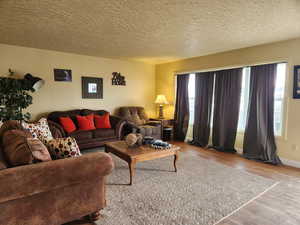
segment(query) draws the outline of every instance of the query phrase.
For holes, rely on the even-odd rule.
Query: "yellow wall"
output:
[[[156,68],[156,94],[165,94],[169,101],[174,102],[175,86],[175,76],[176,72],[180,72],[206,70],[221,68],[228,68],[238,66],[258,64],[263,63],[284,61],[288,62],[288,67],[286,83],[286,97],[284,129],[285,135],[281,138],[277,138],[277,143],[280,156],[286,159],[300,161],[300,100],[292,99],[293,67],[295,65],[300,65],[300,39],[286,41],[247,48],[221,53],[205,56],[197,57],[169,63],[157,65]],[[168,117],[172,117],[174,112],[174,106],[172,105],[166,107],[165,112]],[[242,142],[242,135],[238,135],[238,147],[240,147]]]
[[[131,105],[144,106],[150,115],[154,114],[155,107],[154,103],[155,97],[155,70],[154,66],[138,62],[133,62],[103,58],[94,57],[44,50],[14,46],[0,44],[0,76],[8,74],[8,67],[16,71],[18,76],[24,75],[24,73],[29,73],[42,78],[46,81],[45,86],[37,92],[33,94],[33,104],[27,109],[31,113],[34,120],[42,114],[56,110],[67,110],[79,108],[98,109],[104,109],[113,112],[117,107]],[[103,77],[103,99],[81,99],[81,76]],[[72,69],[73,82],[54,82],[53,68]],[[119,72],[126,77],[127,86],[112,86],[111,83],[112,72]]]

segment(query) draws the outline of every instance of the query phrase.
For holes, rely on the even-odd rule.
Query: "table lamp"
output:
[[[159,119],[163,119],[164,118],[163,113],[163,106],[164,104],[168,104],[168,102],[165,96],[166,95],[157,95],[155,102],[157,104],[159,104]]]

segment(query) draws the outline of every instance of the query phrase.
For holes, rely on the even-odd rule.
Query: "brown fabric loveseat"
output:
[[[111,129],[105,128],[87,131],[83,131],[77,130],[69,134],[65,132],[63,128],[59,123],[59,117],[70,117],[78,128],[76,117],[76,115],[81,115],[83,116],[91,114],[95,114],[102,115],[108,112],[107,111],[101,110],[77,109],[79,110],[62,111],[58,111],[52,112],[47,116],[49,126],[52,133],[58,137],[65,137],[70,136],[75,138],[79,147],[81,150],[89,148],[104,146],[106,142],[119,140],[122,136],[122,129],[126,122],[118,117],[110,115],[110,122],[112,127]]]
[[[27,165],[12,167],[6,159],[5,154],[2,150],[5,146],[1,142],[0,147],[0,225],[58,225],[78,219],[84,216],[91,215],[94,217],[98,211],[105,207],[106,203],[105,196],[105,176],[109,174],[113,168],[113,162],[110,156],[104,153],[89,153],[79,157],[43,162]],[[2,138],[0,134],[0,143]]]
[[[162,129],[161,123],[156,121],[151,121],[148,117],[143,107],[137,107],[133,106],[131,107],[120,107],[118,110],[118,116],[127,121],[127,123],[124,129],[125,134],[132,132],[135,129],[139,132],[144,136],[149,136],[153,137],[157,139],[161,139]]]

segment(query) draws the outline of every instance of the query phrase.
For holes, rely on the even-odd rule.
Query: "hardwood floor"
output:
[[[199,157],[218,162],[231,167],[245,171],[268,178],[272,179],[278,182],[278,184],[256,199],[246,205],[231,215],[216,224],[219,225],[300,225],[300,169],[288,166],[276,166],[248,160],[237,154],[224,153],[213,150],[208,150],[182,143],[177,143],[177,145],[181,146],[182,151],[195,151]]]
[[[193,151],[195,156],[218,162],[231,167],[261,176],[272,179],[279,183],[254,200],[249,202],[249,203],[215,225],[300,225],[300,169],[288,166],[276,166],[248,160],[237,154],[224,153],[213,150],[208,150],[193,146],[180,142],[175,142],[173,143],[180,146],[182,152],[189,151]],[[74,223],[69,223],[69,225],[73,224],[90,225],[96,223],[85,223],[81,221],[78,221]],[[97,223],[101,224],[101,220]]]

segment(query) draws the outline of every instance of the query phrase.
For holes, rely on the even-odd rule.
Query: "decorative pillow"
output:
[[[3,134],[3,150],[7,160],[11,166],[15,166],[29,164],[40,161],[47,161],[51,160],[50,154],[47,149],[42,142],[37,139],[33,139],[31,134],[27,131],[13,129],[15,130],[9,130]]]
[[[74,123],[70,117],[59,117],[60,124],[61,124],[66,132],[70,133],[76,130],[76,127]]]
[[[71,157],[76,157],[81,155],[79,148],[75,139],[71,137],[66,137],[68,138],[61,138],[53,139],[48,142],[48,148],[53,158],[58,159],[66,158]]]
[[[48,123],[46,118],[41,118],[38,122],[32,123],[28,123],[24,122],[22,123],[23,127],[27,130],[32,134],[33,138],[36,138],[40,140],[45,144],[47,144],[48,141],[53,139],[53,137],[49,128]]]
[[[95,115],[91,114],[86,116],[81,116],[77,115],[76,117],[78,122],[79,130],[92,130],[96,129],[94,122],[94,116]]]
[[[50,161],[52,160],[49,152],[47,148],[39,139],[31,138],[27,138],[27,143],[30,149],[34,159],[34,162],[40,162]]]
[[[105,113],[105,114],[101,116],[102,115],[94,115],[94,119],[96,128],[111,128],[109,113]]]

